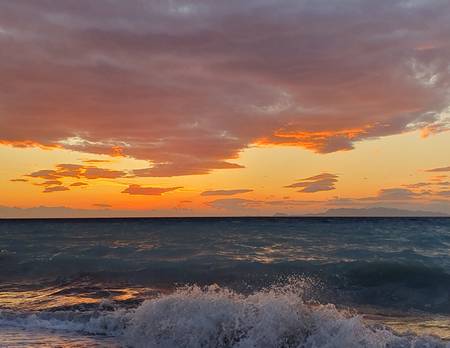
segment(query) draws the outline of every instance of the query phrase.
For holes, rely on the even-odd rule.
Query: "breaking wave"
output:
[[[336,309],[335,305],[324,305],[305,300],[310,285],[308,281],[303,279],[291,279],[287,284],[269,287],[247,295],[214,285],[203,287],[194,285],[182,287],[172,292],[144,302],[134,309],[112,309],[113,304],[105,302],[96,310],[83,312],[71,311],[38,312],[31,314],[4,311],[0,313],[0,326],[9,326],[31,329],[50,329],[116,337],[119,342],[127,347],[162,347],[166,348],[187,347],[245,348],[250,347],[280,348],[297,347],[307,348],[320,347],[450,347],[448,344],[435,337],[426,336],[400,335],[381,325],[370,325],[357,315]]]

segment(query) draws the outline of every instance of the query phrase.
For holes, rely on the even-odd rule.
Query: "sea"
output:
[[[0,347],[205,347],[273,348],[354,347],[450,347],[450,218],[345,218],[299,217],[231,218],[78,219],[0,220]]]

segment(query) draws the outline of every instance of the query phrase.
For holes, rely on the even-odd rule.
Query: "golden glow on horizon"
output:
[[[227,214],[226,210],[209,206],[208,202],[223,199],[242,199],[260,202],[275,201],[272,207],[256,207],[256,211],[262,213],[267,211],[308,212],[321,210],[323,201],[333,200],[337,197],[354,199],[375,196],[380,189],[403,187],[408,184],[429,180],[433,176],[424,170],[448,165],[448,154],[444,149],[450,148],[450,137],[447,132],[422,139],[418,131],[357,143],[354,150],[320,155],[297,147],[255,146],[244,150],[234,162],[246,167],[242,169],[215,170],[209,174],[161,178],[139,177],[100,178],[88,180],[70,177],[60,179],[69,190],[61,192],[42,193],[43,186],[36,185],[44,179],[31,178],[23,175],[36,171],[50,169],[61,163],[91,165],[111,170],[130,172],[146,166],[147,162],[124,157],[113,157],[102,155],[94,155],[60,149],[46,150],[39,148],[14,148],[0,145],[0,154],[3,164],[0,174],[0,179],[3,187],[0,205],[22,207],[47,206],[62,206],[80,209],[100,209],[104,208],[146,210],[155,209],[190,214]],[[334,173],[339,177],[334,190],[311,193],[300,193],[284,187],[300,180],[320,173]],[[146,187],[183,187],[160,195],[132,195],[120,193],[133,183]],[[254,191],[233,196],[201,196],[202,191],[250,189]],[[298,203],[286,207],[276,201],[309,201],[304,204]],[[89,184],[77,187],[68,185],[81,181]],[[11,183],[10,179],[24,179],[29,181]]]

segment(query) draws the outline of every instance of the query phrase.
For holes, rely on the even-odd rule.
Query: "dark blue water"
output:
[[[450,313],[450,219],[444,218],[185,218],[175,219],[30,220],[6,220],[0,221],[0,300],[5,325],[18,319],[14,317],[19,311],[24,319],[29,311],[40,314],[78,312],[89,313],[101,311],[135,310],[145,299],[173,296],[174,288],[188,284],[200,287],[215,284],[222,290],[229,289],[240,296],[248,296],[288,284],[291,292],[293,284],[302,284],[302,301],[318,304],[332,303],[341,308],[350,308],[380,313],[417,313],[431,317],[447,318]]]

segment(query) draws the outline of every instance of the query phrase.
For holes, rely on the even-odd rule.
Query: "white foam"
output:
[[[36,328],[37,327],[116,336],[128,346],[139,348],[148,347],[174,348],[179,347],[214,347],[219,348],[234,347],[239,348],[262,347],[266,348],[293,347],[313,348],[372,347],[450,347],[439,339],[431,337],[400,336],[381,326],[367,326],[360,317],[338,311],[333,305],[315,305],[305,304],[301,297],[305,284],[301,281],[291,281],[288,285],[266,289],[247,296],[214,285],[203,288],[195,286],[181,288],[171,294],[162,296],[156,299],[146,301],[134,310],[122,310],[106,313],[90,313],[89,317],[79,313],[55,313],[26,316],[19,318],[8,318],[3,314],[0,320],[0,325],[5,324]]]

